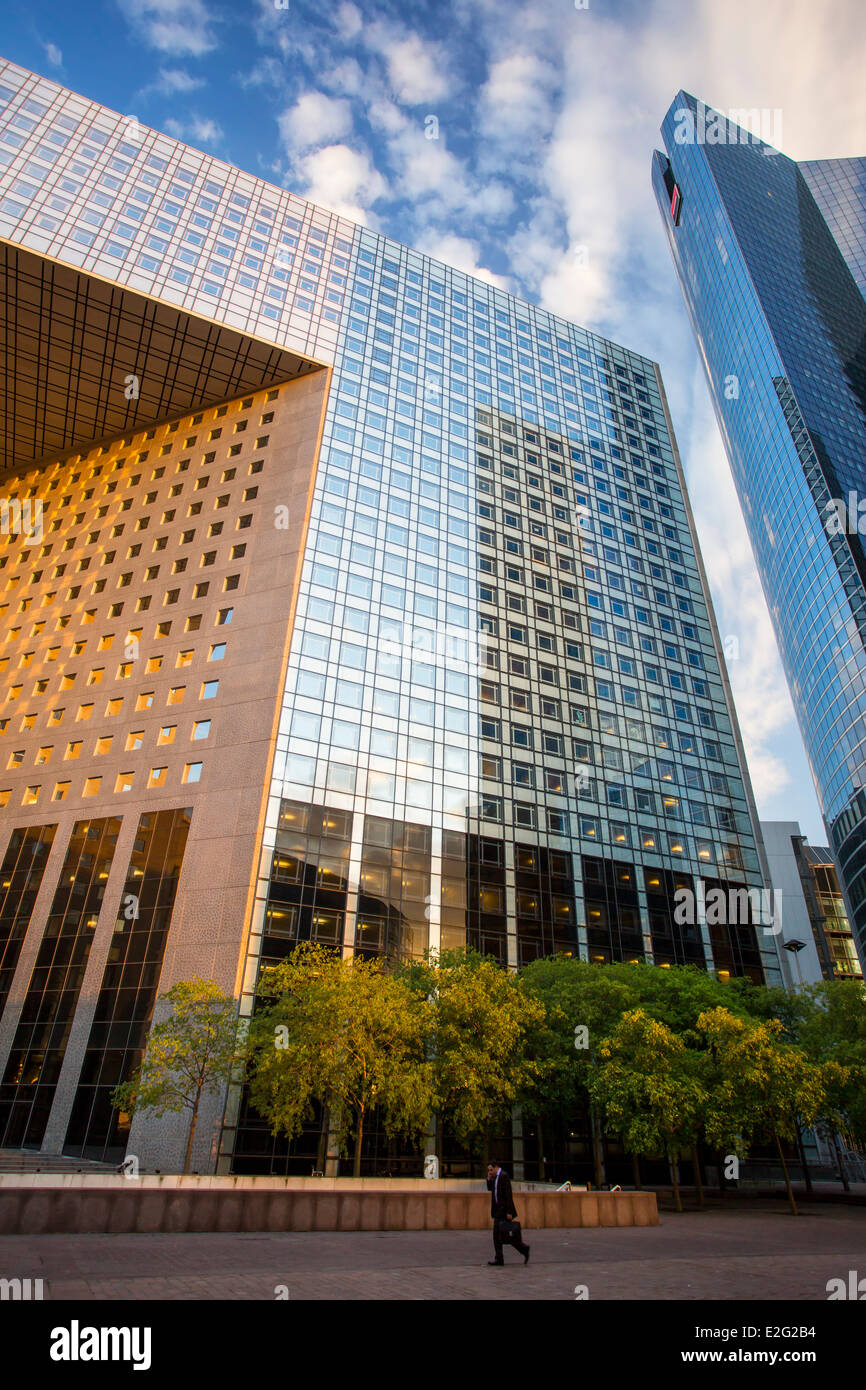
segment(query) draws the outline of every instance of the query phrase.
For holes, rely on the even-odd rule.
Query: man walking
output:
[[[493,1219],[493,1236],[495,1257],[493,1261],[488,1261],[489,1266],[504,1266],[503,1240],[513,1244],[518,1253],[523,1255],[525,1264],[529,1263],[530,1247],[520,1239],[519,1226],[516,1240],[507,1233],[508,1221],[516,1221],[516,1209],[514,1203],[510,1178],[498,1163],[493,1161],[488,1164],[487,1177],[487,1186],[491,1193],[491,1215]]]

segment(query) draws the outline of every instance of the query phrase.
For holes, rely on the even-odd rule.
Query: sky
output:
[[[859,0],[548,0],[523,5],[515,0],[327,0],[75,0],[5,0],[0,49],[5,56],[110,107],[461,268],[653,358],[661,365],[722,637],[760,816],[797,821],[813,844],[827,841],[744,524],[650,186],[650,162],[662,117],[680,88],[719,109],[756,108],[772,112],[779,148],[794,159],[866,155],[866,6]]]

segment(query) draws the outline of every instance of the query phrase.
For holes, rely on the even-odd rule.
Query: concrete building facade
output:
[[[863,979],[862,971],[830,847],[809,845],[797,822],[761,821],[761,829],[773,888],[783,902],[783,929],[779,937],[780,948],[789,958],[789,982],[792,988],[826,979]]]

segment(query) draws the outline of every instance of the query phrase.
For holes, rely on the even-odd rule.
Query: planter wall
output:
[[[72,1234],[125,1233],[481,1230],[490,1226],[490,1200],[488,1191],[429,1190],[431,1184],[416,1183],[408,1190],[402,1186],[304,1187],[236,1185],[231,1179],[151,1184],[145,1180],[90,1180],[85,1183],[31,1183],[24,1185],[0,1184],[0,1234]],[[641,1226],[658,1225],[656,1197],[653,1192],[516,1192],[520,1220],[526,1229]]]

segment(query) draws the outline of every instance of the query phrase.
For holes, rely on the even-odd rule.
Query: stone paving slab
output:
[[[0,1238],[0,1277],[44,1278],[50,1300],[274,1300],[276,1286],[287,1286],[291,1300],[575,1300],[575,1286],[586,1285],[590,1300],[826,1300],[826,1283],[853,1270],[866,1277],[866,1209],[805,1207],[797,1219],[776,1205],[762,1208],[662,1214],[660,1227],[526,1231],[533,1252],[529,1267],[509,1249],[504,1270],[487,1268],[493,1245],[488,1234],[479,1232],[120,1235],[9,1237]]]

